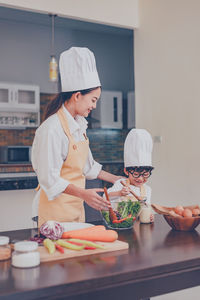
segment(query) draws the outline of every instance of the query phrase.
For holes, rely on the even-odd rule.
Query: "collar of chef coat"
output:
[[[74,119],[73,117],[69,112],[64,105],[63,103],[63,108],[64,112],[66,115],[68,122],[69,129],[71,134],[75,133],[76,131],[81,129],[81,130],[85,131],[87,129],[88,125],[88,124],[87,120],[83,117],[79,115],[76,115]]]

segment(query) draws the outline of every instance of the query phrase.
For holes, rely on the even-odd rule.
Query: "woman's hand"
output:
[[[82,199],[90,206],[97,210],[109,210],[107,209],[111,206],[109,202],[104,198],[99,195],[98,192],[103,192],[105,191],[101,188],[85,189],[84,189],[74,185],[73,184],[69,184],[65,190],[64,193],[66,193]]]
[[[130,192],[130,188],[128,187],[123,187],[120,192],[120,196],[125,196],[129,194]]]
[[[100,188],[94,188],[92,189],[88,189],[84,190],[82,197],[87,204],[93,208],[97,210],[108,210],[109,206],[110,208],[110,203],[104,198],[99,195],[98,192],[103,192],[104,190]]]

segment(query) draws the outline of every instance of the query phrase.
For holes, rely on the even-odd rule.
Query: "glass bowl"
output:
[[[119,199],[115,200],[111,200],[111,206],[117,218],[117,220],[112,222],[111,219],[110,215],[110,211],[101,211],[101,212],[105,226],[110,229],[121,230],[125,230],[132,229],[134,224],[141,209],[141,204],[137,201],[133,201],[130,199]]]

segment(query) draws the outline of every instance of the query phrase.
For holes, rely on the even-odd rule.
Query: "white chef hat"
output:
[[[88,48],[78,47],[71,47],[70,49],[65,51],[60,55],[59,66],[60,71],[61,81],[62,92],[77,91],[97,87],[101,86],[101,85],[96,67],[96,64],[94,54]]]
[[[128,134],[125,141],[124,146],[124,163],[125,167],[144,166],[152,166],[152,155],[153,143],[152,138],[150,134],[147,130],[143,129],[132,129]]]

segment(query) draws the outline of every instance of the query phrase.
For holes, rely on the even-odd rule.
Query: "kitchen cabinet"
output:
[[[21,111],[19,112],[26,111],[39,111],[39,87],[34,85],[14,84],[10,83],[6,83],[0,82],[0,109],[4,111]]]
[[[40,99],[39,86],[34,85],[14,84],[10,83],[0,82],[0,128],[5,129],[23,129],[27,127],[38,127],[40,123]]]
[[[120,129],[123,127],[122,124],[122,92],[120,91],[104,91],[106,90],[102,91],[100,100],[97,102],[97,106],[95,110],[92,111],[92,128],[101,128]]]

